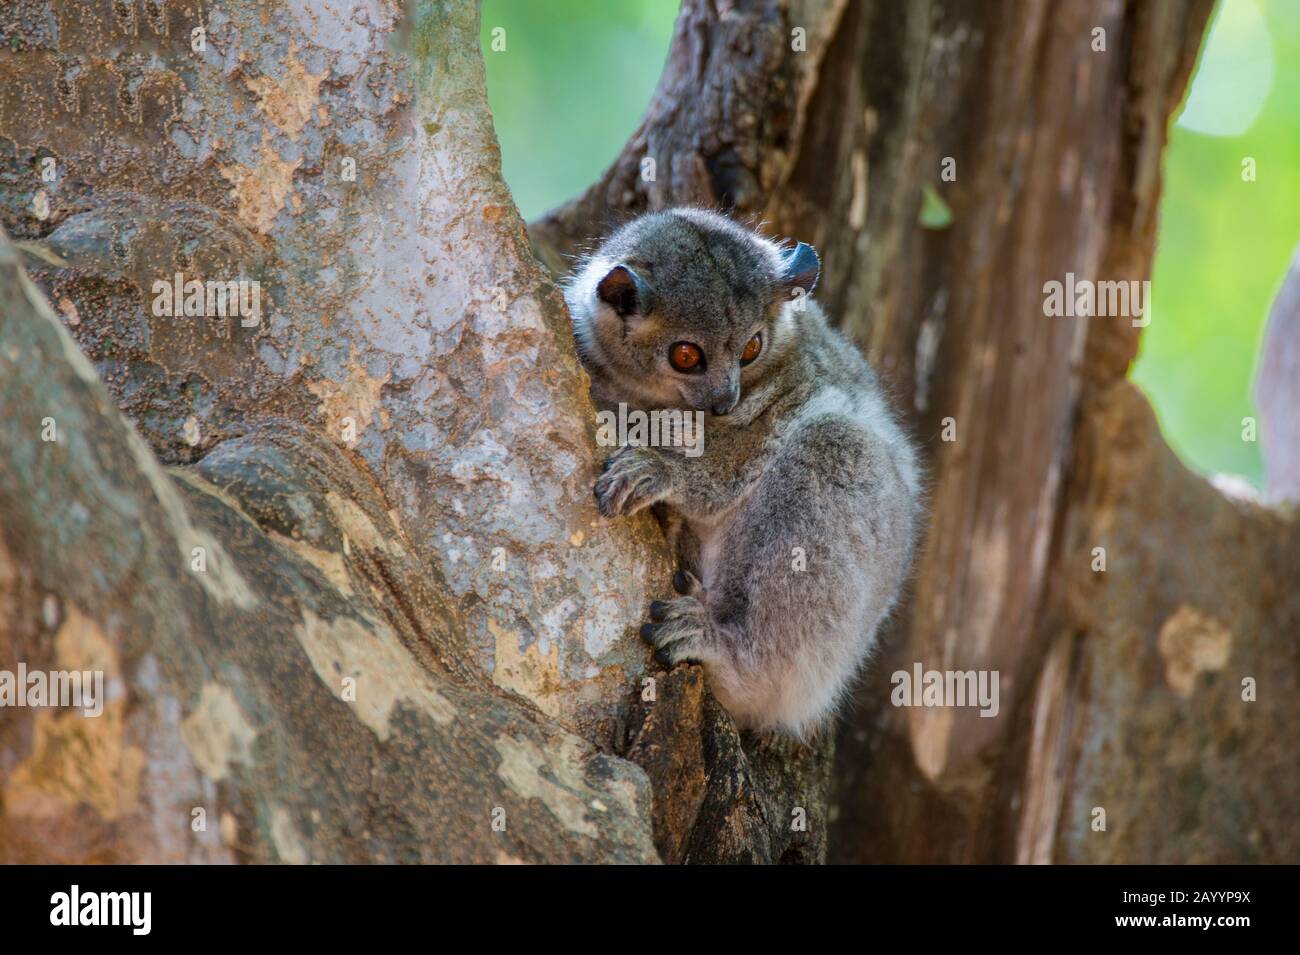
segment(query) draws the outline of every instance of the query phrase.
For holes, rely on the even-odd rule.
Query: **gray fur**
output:
[[[796,288],[815,279],[816,258],[808,247],[785,249],[720,215],[696,209],[676,209],[637,218],[614,234],[576,270],[566,292],[580,354],[592,378],[593,397],[601,408],[705,410],[703,455],[692,459],[671,448],[625,447],[613,454],[594,488],[601,511],[607,518],[655,506],[682,568],[675,581],[680,598],[654,602],[644,633],[660,662],[701,661],[716,695],[742,726],[810,735],[833,714],[870,648],[908,573],[920,522],[921,475],[914,446],[898,424],[872,369],[850,342],[829,327],[819,307]],[[684,375],[671,367],[667,350],[678,340],[700,345],[709,364],[703,373]],[[603,303],[596,288],[618,265],[631,272],[613,277],[630,298]],[[763,349],[753,364],[740,368],[740,354],[755,331],[763,334]],[[806,570],[796,569],[798,547],[806,556]],[[730,414],[706,413],[734,401]]]

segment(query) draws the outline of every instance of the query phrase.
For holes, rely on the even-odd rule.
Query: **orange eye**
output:
[[[761,332],[753,336],[747,343],[742,353],[741,360],[741,365],[746,365],[754,361],[760,355],[762,348],[762,343]]]
[[[689,372],[700,368],[703,360],[703,355],[699,347],[689,342],[677,342],[670,347],[669,356],[670,362],[675,369],[682,372]]]

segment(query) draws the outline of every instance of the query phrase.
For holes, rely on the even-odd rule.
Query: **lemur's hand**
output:
[[[671,490],[673,483],[672,461],[666,456],[649,447],[629,446],[620,449],[605,462],[604,471],[595,483],[594,492],[600,512],[607,518],[632,514],[663,499]]]

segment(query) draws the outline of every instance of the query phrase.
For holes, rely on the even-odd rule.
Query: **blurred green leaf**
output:
[[[935,230],[947,229],[953,223],[953,215],[948,205],[931,185],[927,184],[923,186],[922,203],[918,219],[920,225],[925,228]]]

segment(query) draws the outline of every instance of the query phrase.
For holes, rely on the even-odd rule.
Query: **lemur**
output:
[[[673,447],[624,446],[608,459],[593,488],[600,512],[608,519],[654,506],[680,565],[673,582],[678,598],[653,602],[641,633],[661,665],[701,662],[715,694],[741,727],[784,731],[805,739],[830,720],[854,680],[909,572],[921,518],[922,478],[915,446],[898,422],[873,369],[848,339],[831,327],[810,294],[819,276],[820,259],[808,244],[780,245],[719,214],[689,207],[642,215],[616,231],[577,267],[565,287],[578,352],[591,378],[593,400],[602,409],[703,411],[704,448],[692,459]]]

